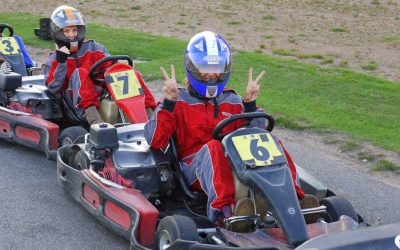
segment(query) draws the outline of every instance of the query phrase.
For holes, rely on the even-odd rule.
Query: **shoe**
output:
[[[312,208],[319,207],[319,202],[316,196],[310,194],[306,194],[300,201],[300,205],[301,209]],[[321,215],[321,213],[314,213],[312,214],[308,214],[304,215],[304,216],[306,223],[306,224],[313,223],[317,222],[318,219]]]
[[[253,201],[249,198],[241,198],[237,203],[235,207],[234,214],[234,216],[251,216],[255,214],[255,209]],[[232,223],[231,228],[232,231],[237,232],[244,233],[252,231],[254,228],[254,222],[253,220],[249,220],[247,221],[240,221]]]
[[[226,205],[222,207],[221,211],[217,212],[220,214],[217,216],[216,223],[215,221],[216,226],[222,228],[226,228],[225,219],[228,218],[232,217],[233,215],[232,209],[233,205]]]
[[[90,106],[89,108],[85,109],[85,117],[87,121],[89,124],[90,125],[101,123],[103,122],[102,118],[101,118],[100,114],[95,106]]]

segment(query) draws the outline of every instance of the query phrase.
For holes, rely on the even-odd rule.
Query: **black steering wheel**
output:
[[[103,73],[111,66],[115,64],[120,60],[127,60],[129,65],[133,67],[133,61],[129,56],[125,55],[112,55],[114,56],[109,56],[102,59],[93,64],[89,71],[89,75],[90,79],[94,82],[100,83],[104,83],[106,79],[100,78],[99,79],[99,75]],[[112,63],[106,68],[102,69],[98,69],[106,63],[107,63],[110,62]]]
[[[12,27],[6,23],[0,23],[0,34],[2,34],[5,29],[8,29],[9,35],[7,36],[12,37],[14,33],[14,32]]]
[[[266,130],[270,132],[273,130],[275,121],[273,117],[269,115],[264,112],[252,112],[248,113],[244,113],[230,116],[230,117],[223,120],[217,124],[213,131],[213,138],[221,141],[226,134],[221,134],[220,132],[229,124],[237,120],[241,119],[245,119],[247,120],[257,118],[265,118],[268,120],[268,124],[266,128]]]

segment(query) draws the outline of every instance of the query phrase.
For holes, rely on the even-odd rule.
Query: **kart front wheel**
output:
[[[74,127],[69,127],[63,130],[60,135],[59,141],[60,147],[62,147],[73,144],[78,139],[77,143],[83,142],[84,137],[83,137],[87,132],[87,130],[80,126],[72,126]]]
[[[340,216],[344,215],[348,216],[355,221],[358,222],[358,217],[356,212],[354,208],[350,202],[346,199],[344,197],[336,196],[332,196],[325,198],[320,201],[320,205],[322,205],[326,206],[326,211],[327,213],[322,217],[328,222],[334,222],[339,220]]]
[[[88,169],[89,167],[90,162],[88,157],[84,151],[82,150],[81,150],[77,152],[74,158],[73,165],[74,168],[78,170]]]
[[[193,220],[186,216],[176,215],[168,216],[162,219],[159,224],[156,231],[157,247],[158,250],[163,250],[167,249],[178,239],[190,241],[197,241],[199,236],[198,237],[197,227]]]

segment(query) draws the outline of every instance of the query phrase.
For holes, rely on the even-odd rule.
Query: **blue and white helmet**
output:
[[[200,95],[207,98],[213,98],[219,95],[225,87],[230,76],[232,59],[230,49],[225,40],[219,35],[210,31],[205,31],[200,33],[199,33],[192,37],[186,49],[184,61],[186,73],[189,82],[195,91]],[[200,73],[216,73],[220,74],[219,79],[206,81],[201,77]]]

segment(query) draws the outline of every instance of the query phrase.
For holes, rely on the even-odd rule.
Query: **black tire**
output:
[[[167,249],[175,240],[180,239],[190,241],[198,241],[199,236],[197,231],[197,227],[193,220],[186,216],[176,215],[168,216],[163,218],[158,225],[156,233],[157,245],[157,250],[162,250]]]
[[[87,157],[86,153],[82,150],[81,150],[75,155],[74,159],[73,164],[72,166],[76,169],[79,170],[88,169],[90,164],[89,158]]]
[[[333,222],[338,221],[340,216],[344,215],[348,216],[354,220],[354,221],[358,222],[358,217],[356,212],[354,208],[350,202],[346,199],[342,197],[336,196],[330,196],[320,201],[320,205],[322,205],[326,206],[327,212],[327,214],[323,215],[323,218],[328,222]]]
[[[71,145],[66,148],[64,158],[64,163],[70,166],[73,166],[74,162],[75,155],[82,149],[77,145]]]
[[[88,134],[87,130],[80,126],[72,126],[74,127],[69,127],[63,130],[60,135],[59,139],[59,143],[60,147],[61,147],[73,144],[74,143],[83,143],[84,141],[84,136],[87,132]],[[77,142],[76,140],[79,138],[79,139]]]

